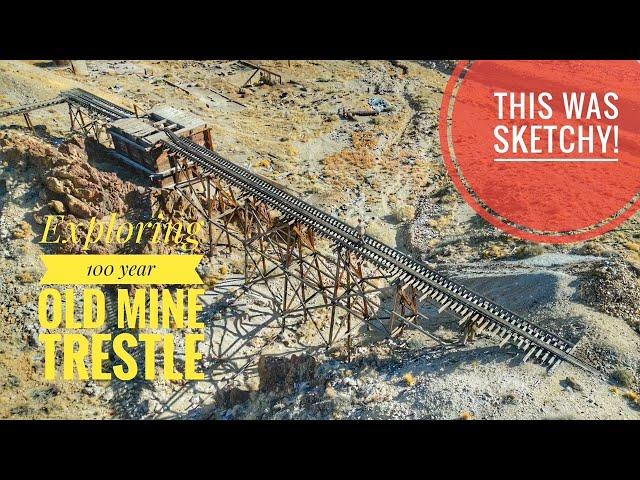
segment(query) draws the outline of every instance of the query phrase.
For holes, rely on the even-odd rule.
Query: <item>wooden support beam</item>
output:
[[[327,347],[343,341],[346,347],[348,360],[352,360],[357,331],[355,322],[363,322],[369,331],[374,328],[389,336],[401,334],[405,328],[415,329],[431,337],[436,338],[417,323],[420,318],[427,318],[419,312],[416,289],[408,284],[397,284],[393,308],[387,302],[383,293],[394,277],[367,263],[354,254],[335,244],[328,252],[318,251],[313,230],[282,213],[275,217],[264,201],[234,187],[212,174],[189,167],[183,158],[181,171],[185,176],[184,181],[174,187],[208,223],[208,241],[202,244],[209,256],[224,236],[230,253],[237,248],[243,249],[244,262],[245,290],[262,285],[259,290],[273,300],[274,315],[281,317],[276,324],[281,331],[294,326],[296,322],[307,322],[314,327]]]
[[[25,112],[23,115],[27,126],[32,132],[33,130],[33,126],[28,112]]]

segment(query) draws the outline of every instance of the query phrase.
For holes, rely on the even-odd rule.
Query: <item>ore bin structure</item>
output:
[[[124,118],[113,121],[107,129],[113,143],[114,149],[111,154],[133,167],[152,177],[159,186],[167,187],[186,179],[183,172],[173,164],[166,150],[161,147],[161,141],[167,141],[168,137],[165,131],[169,130],[178,136],[188,138],[195,143],[209,149],[213,149],[213,145],[210,127],[201,119],[192,113],[183,111],[167,105],[156,105],[143,117]]]

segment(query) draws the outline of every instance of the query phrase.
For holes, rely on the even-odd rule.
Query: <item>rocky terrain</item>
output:
[[[349,363],[343,349],[323,350],[309,325],[298,325],[282,332],[270,309],[269,291],[258,288],[248,292],[241,289],[242,257],[222,251],[199,267],[209,287],[204,315],[208,326],[204,365],[208,376],[205,382],[173,383],[159,379],[153,383],[43,382],[36,312],[41,248],[34,239],[41,233],[43,214],[62,213],[79,218],[116,211],[122,220],[147,215],[179,199],[151,189],[146,178],[112,160],[98,143],[68,135],[68,113],[60,106],[33,113],[34,133],[23,127],[21,116],[0,119],[0,418],[311,418],[315,419],[512,418],[640,418],[637,392],[640,363],[640,216],[593,241],[563,246],[534,245],[506,235],[485,222],[466,205],[449,180],[440,155],[437,124],[441,96],[452,65],[442,62],[326,61],[270,61],[263,64],[282,74],[283,84],[256,83],[240,88],[252,72],[234,61],[88,61],[89,75],[77,77],[66,71],[52,71],[27,62],[0,62],[0,108],[51,98],[62,90],[79,86],[130,108],[134,105],[144,111],[161,102],[196,113],[211,124],[217,150],[226,157],[279,184],[351,224],[363,218],[368,234],[406,251],[488,297],[578,343],[578,354],[603,371],[604,379],[595,378],[569,365],[562,365],[551,377],[535,364],[522,364],[510,349],[498,349],[494,341],[482,336],[472,344],[460,345],[456,320],[433,311],[428,329],[451,343],[443,346],[413,331],[394,341],[364,336]],[[376,117],[341,118],[339,110],[364,111],[372,98],[383,98],[391,108]],[[93,253],[105,253],[108,246],[97,244]],[[189,216],[188,205],[178,209]]]
[[[580,293],[590,285],[591,277],[581,273],[599,267],[601,260],[596,257],[582,257],[575,255],[546,254],[524,260],[514,260],[498,264],[494,261],[455,265],[455,276],[467,286],[497,299],[508,308],[521,312],[578,343],[578,354],[609,375],[609,383],[565,364],[550,375],[534,364],[523,364],[513,351],[498,349],[492,340],[482,336],[470,345],[435,345],[414,332],[397,341],[384,341],[359,349],[354,362],[346,362],[338,355],[318,355],[303,362],[298,359],[287,368],[257,369],[260,381],[253,392],[232,391],[225,400],[203,414],[214,418],[395,419],[415,418],[438,419],[557,419],[638,418],[639,408],[635,373],[640,359],[640,338],[622,319],[600,313],[584,304]],[[444,336],[455,331],[456,322],[449,318],[437,318],[438,332]]]

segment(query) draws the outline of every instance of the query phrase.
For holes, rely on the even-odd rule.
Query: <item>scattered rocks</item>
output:
[[[100,148],[95,143],[76,138],[62,144],[55,150],[40,139],[12,131],[0,133],[2,144],[0,152],[11,164],[18,168],[29,169],[33,179],[40,182],[44,186],[51,210],[58,214],[69,212],[79,218],[87,218],[91,216],[101,217],[114,212],[120,215],[125,213],[136,199],[137,187],[132,183],[123,181],[115,173],[100,171],[89,164],[87,148],[96,151]]]
[[[566,388],[569,388],[574,391],[583,391],[583,388],[574,378],[570,377],[566,377],[563,381],[559,382]]]
[[[48,204],[49,207],[54,213],[59,214],[64,214],[66,211],[64,204],[61,201],[57,200],[51,200]]]
[[[437,219],[444,215],[445,211],[444,207],[440,204],[434,202],[429,196],[425,195],[419,198],[415,214],[415,218],[410,229],[410,245],[413,250],[427,253],[430,249],[429,242],[434,238],[438,237],[439,233],[437,227]]]
[[[260,356],[258,363],[258,372],[260,380],[260,391],[266,392],[271,391],[294,391],[296,384],[304,382],[310,382],[314,380],[317,364],[316,359],[308,355],[294,355],[289,358],[284,357],[266,356]]]
[[[94,380],[89,380],[84,386],[82,390],[82,393],[89,396],[93,397],[101,395],[104,391],[105,389],[97,384]]]
[[[250,395],[250,391],[246,390],[236,387],[226,388],[219,391],[216,396],[216,402],[217,406],[223,408],[227,409],[232,408],[237,405],[245,402],[249,399]]]
[[[34,391],[32,394],[32,399],[40,401],[47,401],[52,398],[60,394],[60,390],[55,384],[50,387]]]
[[[579,289],[580,299],[587,304],[595,307],[599,310],[610,315],[622,318],[630,324],[640,334],[640,273],[636,268],[625,262],[614,260],[607,260],[601,263],[597,264],[583,275],[583,281]]]

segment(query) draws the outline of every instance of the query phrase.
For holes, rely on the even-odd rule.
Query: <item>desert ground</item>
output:
[[[447,176],[439,146],[438,121],[440,104],[452,62],[414,61],[264,61],[259,64],[282,75],[282,83],[256,83],[241,88],[253,71],[234,61],[118,61],[88,61],[86,76],[50,67],[47,61],[0,61],[0,109],[51,98],[67,89],[80,87],[129,108],[145,111],[162,102],[192,112],[211,125],[216,152],[351,224],[363,218],[369,235],[402,250],[522,316],[578,342],[577,354],[604,372],[601,379],[564,363],[551,375],[533,363],[521,363],[513,350],[499,349],[495,341],[482,336],[463,346],[455,319],[432,312],[428,329],[450,342],[443,346],[413,330],[391,340],[364,333],[350,362],[341,348],[324,350],[309,325],[298,324],[282,333],[270,310],[269,292],[263,288],[242,290],[242,260],[240,254],[220,252],[199,267],[208,287],[204,317],[207,327],[204,367],[208,378],[201,382],[45,382],[42,375],[43,355],[38,340],[37,300],[43,268],[38,256],[46,250],[36,240],[42,230],[42,216],[57,211],[87,211],[100,216],[115,211],[127,219],[146,214],[149,196],[156,194],[145,176],[117,162],[92,141],[69,135],[69,118],[64,104],[31,113],[34,131],[27,129],[21,116],[0,118],[0,418],[393,419],[640,419],[640,214],[596,240],[560,246],[530,244],[507,235],[487,223],[465,203]],[[372,98],[383,99],[390,108],[375,117],[341,118],[339,110],[366,111]],[[74,191],[74,203],[56,204],[50,194],[66,186]]]

